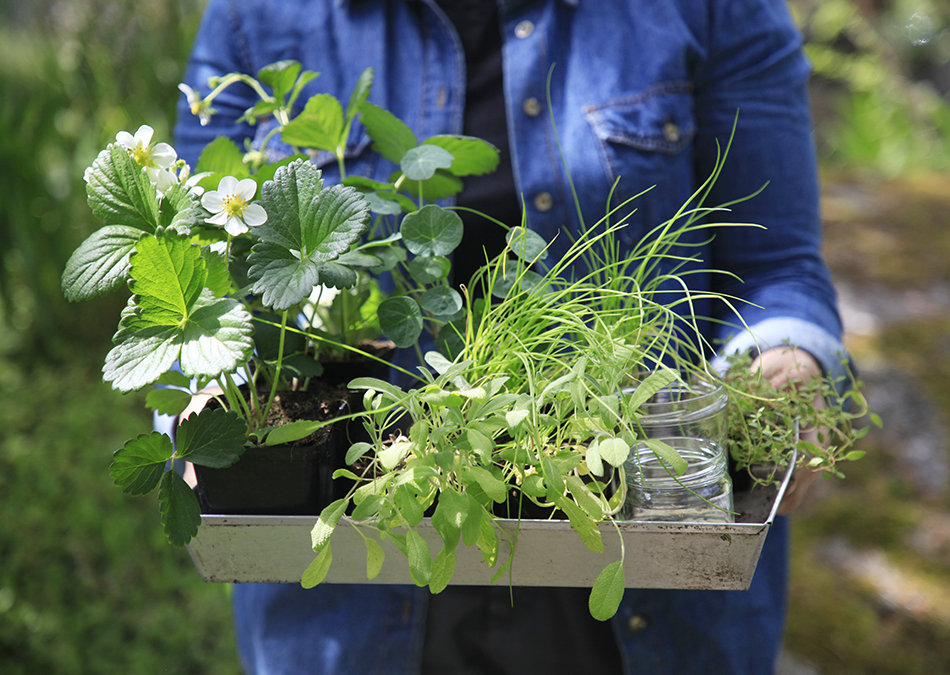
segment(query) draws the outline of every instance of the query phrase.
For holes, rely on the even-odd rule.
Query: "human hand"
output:
[[[762,375],[777,391],[796,386],[822,374],[821,368],[813,356],[803,350],[788,346],[784,346],[770,349],[760,354],[751,365],[752,371],[761,370]],[[809,488],[818,476],[820,472],[805,466],[800,466],[795,469],[778,510],[778,515],[787,515],[797,509],[803,501]],[[800,438],[819,445],[819,436],[818,429],[801,429]],[[818,409],[825,408],[825,401],[818,395],[813,404]]]

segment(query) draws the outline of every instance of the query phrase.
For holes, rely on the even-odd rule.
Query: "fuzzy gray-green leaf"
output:
[[[589,610],[592,617],[599,621],[607,621],[616,614],[624,594],[625,580],[625,571],[621,561],[616,561],[609,564],[601,573],[595,581],[589,597]]]

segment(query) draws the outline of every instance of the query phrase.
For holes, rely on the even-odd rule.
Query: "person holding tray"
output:
[[[209,1],[184,82],[204,96],[209,78],[233,72],[255,73],[264,65],[289,58],[320,74],[306,92],[326,91],[343,101],[366,66],[375,69],[371,100],[406,122],[420,139],[437,134],[465,134],[483,138],[502,150],[498,172],[468,180],[456,202],[509,223],[521,223],[523,206],[529,227],[551,242],[560,229],[579,230],[578,206],[588,223],[603,216],[615,178],[614,204],[642,192],[620,240],[629,248],[652,227],[672,217],[709,176],[736,128],[726,163],[706,202],[710,206],[741,200],[769,183],[759,195],[731,206],[730,221],[762,224],[765,229],[727,228],[689,242],[704,268],[729,271],[736,276],[693,274],[686,277],[693,288],[738,296],[745,330],[723,308],[709,308],[724,320],[705,324],[705,337],[725,354],[755,349],[757,366],[778,386],[820,374],[843,375],[841,329],[831,277],[822,258],[817,171],[807,93],[809,67],[785,0],[213,0]],[[749,591],[627,590],[616,617],[602,624],[589,617],[586,589],[516,588],[513,605],[508,587],[450,587],[435,597],[425,588],[377,585],[322,585],[308,591],[295,584],[240,584],[233,587],[234,619],[242,663],[251,675],[299,674],[583,672],[764,675],[774,670],[783,635],[787,587],[787,519],[780,516],[771,528]],[[268,131],[265,121],[256,127],[237,121],[256,99],[251,91],[233,86],[214,100],[215,113],[204,126],[182,99],[176,134],[178,154],[194,166],[203,147],[217,136],[229,136],[240,146]],[[385,179],[393,168],[372,153],[366,135],[356,124],[347,149],[348,174]],[[503,246],[502,231],[477,218],[467,219],[462,250],[496,254]],[[799,504],[815,475],[797,471],[780,509],[787,514]],[[484,256],[471,255],[455,259],[455,281],[467,278]],[[579,202],[576,208],[555,139],[553,119]],[[328,184],[339,178],[334,160],[320,165]]]

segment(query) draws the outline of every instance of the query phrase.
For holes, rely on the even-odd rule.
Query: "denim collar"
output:
[[[532,0],[497,0],[500,7],[510,10],[515,10]],[[334,3],[337,8],[344,8],[350,6],[348,5],[370,1],[368,0],[335,0]],[[569,6],[575,7],[579,4],[580,0],[558,0]],[[425,0],[405,0],[408,2],[419,2]]]

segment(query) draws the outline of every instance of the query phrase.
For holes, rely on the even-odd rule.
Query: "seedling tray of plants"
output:
[[[600,523],[604,551],[598,555],[587,548],[565,520],[496,520],[504,531],[494,567],[489,567],[477,546],[459,546],[452,585],[489,585],[511,552],[510,541],[517,541],[513,563],[494,583],[522,586],[558,586],[591,587],[606,563],[620,559],[621,537],[625,548],[625,576],[627,587],[736,590],[748,589],[765,540],[792,472],[788,471],[779,487],[760,488],[735,494],[735,524],[635,522]],[[201,577],[208,582],[297,582],[314,557],[309,538],[316,519],[312,516],[203,515],[198,535],[187,548]],[[389,540],[382,542],[387,562],[372,580],[367,579],[367,555],[363,537],[342,520],[333,537],[333,563],[324,583],[413,584],[404,557]],[[427,518],[416,529],[434,552],[442,546],[439,536]]]

